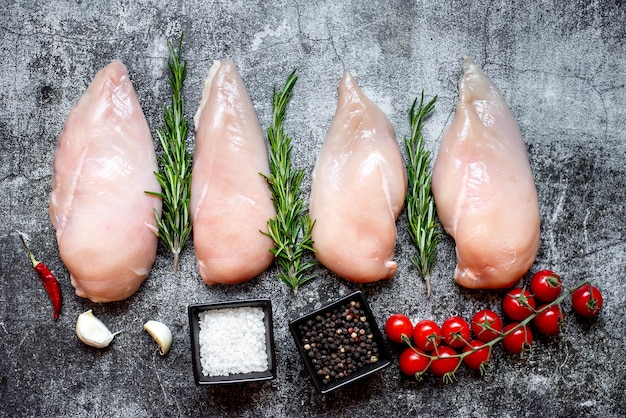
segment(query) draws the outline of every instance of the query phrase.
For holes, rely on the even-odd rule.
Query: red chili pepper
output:
[[[19,234],[23,244],[26,249],[31,260],[35,271],[42,282],[52,304],[53,308],[53,318],[58,319],[61,309],[62,299],[60,286],[55,276],[43,262],[36,260],[25,239],[22,234]]]

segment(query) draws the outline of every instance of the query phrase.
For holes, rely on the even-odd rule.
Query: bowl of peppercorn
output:
[[[327,393],[363,379],[376,373],[390,364],[390,356],[385,344],[384,339],[370,308],[362,292],[357,291],[292,321],[289,324],[290,331],[304,363],[318,392]]]

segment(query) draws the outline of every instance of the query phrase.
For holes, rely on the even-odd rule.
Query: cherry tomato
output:
[[[440,345],[434,354],[438,356],[431,362],[430,369],[435,376],[443,376],[444,382],[450,382],[454,380],[454,373],[461,363],[461,359],[454,348],[444,345]]]
[[[503,300],[503,311],[508,317],[514,321],[522,321],[532,314],[536,305],[533,296],[527,290],[520,288],[516,288],[509,291],[505,296]]]
[[[411,320],[407,316],[400,314],[392,314],[387,320],[385,324],[385,332],[390,340],[396,343],[402,343],[402,336],[405,335],[409,339],[412,337],[413,327]]]
[[[471,323],[471,330],[478,339],[485,342],[491,341],[500,336],[503,328],[503,322],[499,315],[491,310],[485,309],[476,313],[473,317]]]
[[[541,270],[533,275],[530,282],[530,290],[536,299],[545,302],[551,302],[558,298],[562,289],[562,285],[560,277],[555,273],[550,270]]]
[[[437,323],[431,320],[420,320],[415,326],[413,333],[413,339],[417,348],[429,352],[435,349],[440,344],[442,336],[440,327]]]
[[[430,358],[421,350],[415,349],[408,347],[410,348],[405,349],[401,355],[399,360],[399,364],[401,372],[409,376],[413,376],[417,378],[427,370],[430,364]]]
[[[454,316],[446,319],[441,326],[441,333],[446,344],[454,348],[460,348],[465,346],[470,339],[470,333],[471,333],[469,324],[462,317]]]
[[[576,313],[584,317],[593,317],[599,313],[603,304],[603,296],[598,288],[590,284],[586,284],[575,290],[572,295],[572,305]]]
[[[505,336],[502,341],[505,349],[510,352],[516,354],[520,354],[529,349],[533,339],[532,331],[526,325],[518,328],[510,334]],[[503,331],[505,334],[520,324],[516,322],[506,325]]]
[[[565,319],[563,311],[559,305],[553,305],[538,314],[533,320],[535,327],[542,333],[546,335],[555,335],[559,333],[564,325]],[[547,305],[542,305],[538,310],[540,311]]]
[[[463,350],[463,353],[469,352],[475,349],[477,350],[467,355],[463,358],[463,362],[469,369],[474,370],[479,370],[483,374],[487,364],[491,359],[491,346],[485,346],[481,348],[477,349],[479,347],[483,346],[486,343],[477,339],[471,339],[468,343]]]

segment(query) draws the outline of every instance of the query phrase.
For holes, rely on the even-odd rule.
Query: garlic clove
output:
[[[116,335],[122,331],[111,333],[107,327],[94,315],[91,309],[79,315],[76,325],[76,333],[79,339],[84,343],[92,347],[101,348],[107,347]]]
[[[153,338],[157,343],[160,349],[160,352],[162,356],[166,355],[169,350],[171,346],[172,340],[172,335],[170,329],[164,324],[158,321],[150,320],[144,324],[144,328]]]

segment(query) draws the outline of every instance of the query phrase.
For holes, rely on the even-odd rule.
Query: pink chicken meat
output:
[[[382,111],[365,96],[350,73],[346,71],[339,85],[337,110],[313,171],[309,216],[316,221],[312,236],[317,259],[330,270],[349,281],[363,283],[392,278],[397,270],[397,264],[393,259],[396,240],[396,220],[403,206],[407,188],[407,178],[401,153],[391,124]]]
[[[194,119],[196,132],[196,146],[193,165],[190,209],[192,217],[194,242],[199,274],[206,284],[236,284],[252,279],[269,267],[275,257],[269,251],[274,245],[272,240],[259,231],[267,229],[267,221],[275,216],[271,193],[266,180],[260,174],[269,175],[270,171],[265,137],[252,103],[242,80],[232,60],[222,60],[214,63],[205,82],[201,102]]]
[[[99,303],[123,300],[134,294],[146,278],[155,260],[158,240],[155,230],[154,209],[160,214],[161,200],[144,192],[161,190],[153,172],[158,168],[151,134],[125,66],[119,61],[114,61],[97,73],[95,77],[68,117],[59,138],[54,158],[54,167],[49,212],[56,234],[61,257],[68,270],[77,295]]]
[[[464,71],[459,88],[459,99],[453,121],[444,133],[433,171],[432,188],[439,218],[447,233],[456,240],[457,265],[454,275],[455,281],[462,286],[469,288],[503,288],[510,287],[527,272],[535,260],[539,246],[540,224],[537,194],[526,148],[518,125],[501,94],[483,71],[473,60],[466,58],[463,64]]]

